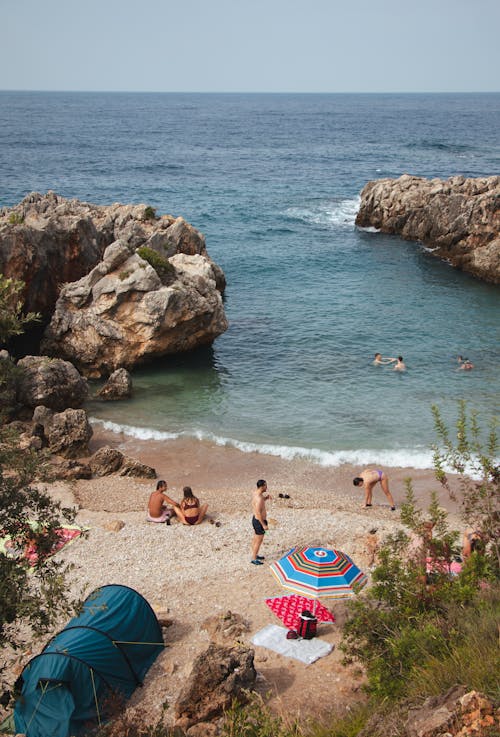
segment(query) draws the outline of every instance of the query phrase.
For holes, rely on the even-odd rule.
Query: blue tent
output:
[[[48,643],[42,652],[26,665],[21,675],[22,691],[16,702],[14,717],[16,730],[30,737],[66,737],[83,733],[87,728],[99,725],[110,716],[117,705],[132,694],[164,646],[160,625],[148,602],[136,591],[122,585],[107,585],[96,590],[84,601],[82,613],[70,621],[65,628]]]

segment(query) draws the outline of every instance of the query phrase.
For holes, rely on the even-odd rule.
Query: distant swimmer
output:
[[[457,359],[460,365],[458,366],[457,370],[470,370],[474,368],[474,367],[473,363],[466,358],[461,357],[463,356],[458,356]]]
[[[365,507],[372,507],[372,500],[373,488],[378,482],[391,505],[391,510],[395,511],[395,503],[389,488],[389,483],[387,475],[381,469],[365,469],[358,476],[353,479],[353,484],[358,487],[359,486],[363,487],[365,491]]]
[[[401,371],[406,371],[406,366],[403,360],[403,356],[398,356],[393,370],[403,372]]]
[[[380,353],[375,353],[374,358],[373,364],[376,365],[388,365],[392,363],[396,362],[396,358],[383,357]]]

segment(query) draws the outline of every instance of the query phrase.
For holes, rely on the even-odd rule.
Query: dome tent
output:
[[[20,677],[21,693],[16,702],[14,716],[16,730],[30,737],[65,737],[82,733],[91,726],[96,726],[109,717],[112,704],[117,705],[117,696],[122,699],[130,697],[164,646],[160,625],[150,605],[137,591],[121,585],[106,585],[96,590],[84,601],[82,613],[73,619],[45,646],[44,650],[26,665]]]

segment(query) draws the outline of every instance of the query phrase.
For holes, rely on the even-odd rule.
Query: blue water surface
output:
[[[113,202],[149,204],[161,212],[183,216],[206,235],[209,253],[223,268],[229,282],[224,303],[231,328],[208,349],[161,361],[134,371],[135,398],[115,405],[90,403],[91,414],[143,436],[166,437],[183,433],[284,455],[305,454],[325,463],[376,461],[397,464],[429,465],[429,446],[435,439],[430,405],[437,403],[449,423],[456,415],[457,400],[464,398],[485,422],[498,409],[500,343],[498,287],[485,284],[440,262],[419,245],[354,227],[361,188],[371,179],[409,174],[428,177],[486,176],[500,173],[500,94],[396,95],[33,93],[4,92],[0,94],[0,206],[13,205],[29,192],[53,190],[62,195],[105,205]],[[409,370],[404,374],[371,365],[375,351],[403,356]],[[474,371],[456,371],[459,352],[474,361]]]

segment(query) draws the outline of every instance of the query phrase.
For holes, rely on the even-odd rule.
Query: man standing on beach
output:
[[[255,533],[252,544],[252,553],[253,557],[251,563],[255,565],[263,565],[264,556],[258,555],[265,533],[268,529],[268,525],[266,511],[266,501],[271,498],[267,491],[267,484],[265,480],[261,479],[257,481],[256,488],[253,493],[252,498],[252,511],[253,509],[252,525]]]
[[[356,486],[362,486],[365,490],[365,507],[372,507],[372,495],[374,486],[379,483],[384,493],[388,499],[391,505],[391,511],[395,511],[395,502],[389,490],[389,484],[387,475],[382,470],[376,469],[366,469],[353,479],[353,484]]]

